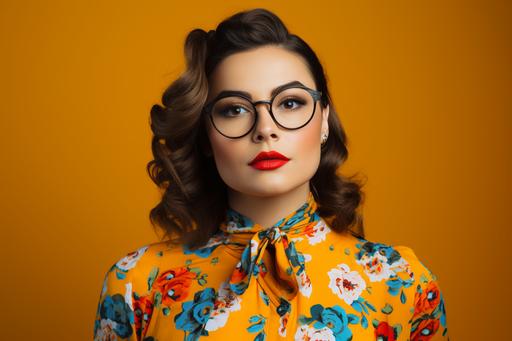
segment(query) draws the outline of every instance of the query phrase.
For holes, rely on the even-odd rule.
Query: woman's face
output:
[[[277,125],[270,116],[268,104],[257,104],[256,108],[259,114],[255,128],[243,137],[236,139],[225,137],[214,128],[209,120],[207,125],[208,135],[217,169],[222,179],[230,189],[247,195],[258,196],[278,195],[307,184],[318,168],[321,151],[321,133],[327,133],[329,108],[323,108],[317,100],[314,116],[306,126],[295,130],[287,130]],[[298,81],[310,88],[316,90],[314,80],[301,56],[275,46],[266,46],[234,54],[219,63],[209,79],[209,92],[207,103],[223,90],[238,90],[250,93],[253,101],[271,100],[271,90],[278,86],[293,81]],[[260,170],[248,164],[262,151],[277,151],[290,160],[280,167],[269,170]]]

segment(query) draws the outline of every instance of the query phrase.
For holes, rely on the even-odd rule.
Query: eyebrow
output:
[[[212,101],[212,102],[221,97],[232,96],[237,96],[241,95],[250,99],[251,100],[253,100],[252,95],[248,92],[240,90],[222,90]],[[304,86],[305,88],[305,85],[299,81],[295,80],[278,86],[271,90],[271,98],[284,89],[291,87],[300,86]]]

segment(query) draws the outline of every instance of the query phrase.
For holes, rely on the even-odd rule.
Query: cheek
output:
[[[210,141],[215,162],[219,174],[224,181],[224,182],[228,183],[234,179],[244,165],[244,160],[251,158],[247,153],[247,148],[239,141],[228,139],[218,134],[213,133],[210,137]]]
[[[291,152],[293,152],[294,160],[294,167],[296,171],[301,170],[305,176],[313,176],[318,166],[320,158],[320,125],[315,122],[311,122],[311,126],[305,126],[306,129],[302,129],[295,134],[291,140],[291,146],[292,144]]]
[[[304,151],[303,155],[307,156],[309,154],[317,152],[319,150],[320,134],[320,127],[315,124],[304,129],[294,136],[294,140],[295,150],[299,152]]]
[[[212,147],[215,159],[218,167],[227,168],[231,168],[242,160],[246,157],[243,152],[243,149],[237,147],[236,143],[212,141]]]

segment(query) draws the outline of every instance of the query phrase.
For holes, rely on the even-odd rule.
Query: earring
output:
[[[327,133],[323,133],[321,143],[322,147],[323,146],[327,140],[328,136],[328,135]]]

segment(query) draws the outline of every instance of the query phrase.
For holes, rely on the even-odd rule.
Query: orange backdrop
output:
[[[511,144],[511,57],[510,2],[502,1],[364,1],[225,1],[216,3],[209,1],[8,1],[0,2],[1,146],[1,249],[3,254],[1,327],[3,340],[91,340],[93,321],[104,274],[116,259],[140,246],[159,240],[149,224],[148,215],[159,195],[146,173],[145,166],[150,159],[149,108],[160,100],[161,92],[183,69],[183,41],[192,28],[212,29],[223,18],[245,8],[266,7],[280,16],[292,31],[305,39],[318,54],[325,67],[336,107],[349,137],[350,156],[344,172],[362,171],[368,178],[364,208],[367,236],[369,240],[410,246],[438,277],[445,296],[449,329],[453,340],[504,340],[509,336],[505,311],[509,307],[507,253],[510,244]]]

